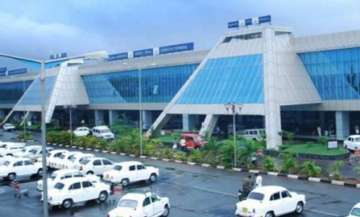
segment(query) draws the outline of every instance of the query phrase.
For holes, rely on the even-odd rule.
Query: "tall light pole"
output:
[[[138,84],[139,92],[138,90],[139,100],[139,128],[140,146],[140,156],[144,155],[143,154],[143,138],[142,134],[143,128],[143,120],[142,109],[143,111],[142,104],[142,70],[139,66],[138,71]]]
[[[238,110],[239,114],[241,110],[241,106],[238,106],[234,103],[229,103],[225,105],[226,110],[232,114],[233,130],[233,143],[234,147],[233,166],[235,169],[237,166],[237,143],[236,126],[236,120],[237,108]]]
[[[45,90],[46,92],[45,83],[45,77],[46,79],[45,70],[45,62],[41,61],[40,83],[41,99],[41,134],[42,154],[42,172],[43,192],[43,217],[48,217],[48,190],[47,175],[46,156],[46,125],[45,121],[46,109],[46,95]]]

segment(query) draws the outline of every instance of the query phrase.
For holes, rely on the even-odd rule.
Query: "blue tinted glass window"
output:
[[[28,90],[27,90],[19,103],[19,105],[41,105],[42,101],[42,97],[40,83],[40,79],[38,78],[33,81],[33,83],[29,86]],[[48,76],[50,77],[46,77],[45,84],[45,95],[47,101],[48,99],[51,94],[56,80],[56,76]]]
[[[360,52],[360,48],[349,48],[347,49],[341,49],[325,51],[312,52],[300,53],[298,54],[311,78],[320,95],[323,100],[339,100],[360,99],[360,60],[359,56]]]
[[[177,102],[179,104],[225,104],[230,102],[237,103],[263,103],[264,99],[263,88],[263,68],[262,55],[258,54],[252,55],[231,57],[211,59],[208,60],[205,65],[201,68],[196,77],[189,85]]]
[[[169,102],[196,68],[198,64],[188,64],[184,65],[181,65],[165,67],[159,67],[150,69],[125,71],[83,76],[83,79],[89,98],[91,104],[122,103],[137,103],[139,100],[139,77],[140,75],[142,94],[142,101],[145,103],[164,103]]]
[[[0,83],[0,104],[16,104],[26,90],[28,88],[32,81],[22,81],[20,82]]]

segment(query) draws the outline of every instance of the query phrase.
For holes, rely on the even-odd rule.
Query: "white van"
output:
[[[92,135],[98,138],[100,138],[108,140],[114,139],[115,137],[114,135],[108,127],[108,126],[103,125],[105,126],[96,126],[93,128],[92,129]]]
[[[22,152],[25,147],[26,144],[25,143],[13,142],[2,142],[0,145],[0,156],[15,156],[17,154]]]
[[[260,141],[264,138],[266,134],[265,133],[265,129],[246,129],[242,132],[241,136],[248,140],[253,140]]]

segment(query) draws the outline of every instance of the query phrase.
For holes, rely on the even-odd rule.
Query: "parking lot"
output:
[[[160,161],[148,160],[144,160],[145,164],[152,165],[160,169],[160,176],[158,181],[152,185],[142,184],[133,185],[127,188],[125,192],[113,194],[105,204],[99,204],[93,202],[77,206],[69,210],[54,208],[50,211],[50,216],[76,216],[91,217],[106,216],[109,210],[115,207],[122,194],[131,191],[150,190],[162,196],[166,196],[170,198],[171,208],[170,216],[177,217],[221,217],[234,216],[235,209],[235,205],[237,201],[237,192],[247,174],[238,172],[193,166]],[[290,190],[305,194],[307,198],[307,204],[303,216],[309,217],[342,216],[346,216],[353,205],[359,201],[360,190],[351,188],[291,179],[281,177],[269,176],[263,176],[264,185],[282,185]],[[26,180],[21,184],[23,188],[29,189],[29,197],[24,197],[20,199],[14,198],[14,191],[4,181],[0,185],[0,216],[35,217],[42,215],[42,205],[40,201],[40,194],[36,190],[36,182]],[[105,157],[117,162],[133,159],[125,156],[97,153],[98,156]],[[11,134],[2,136],[1,140],[12,137]]]

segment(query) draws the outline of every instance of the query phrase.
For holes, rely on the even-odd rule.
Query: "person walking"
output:
[[[258,173],[256,174],[255,183],[255,188],[263,186],[262,185],[263,180],[262,176]]]

